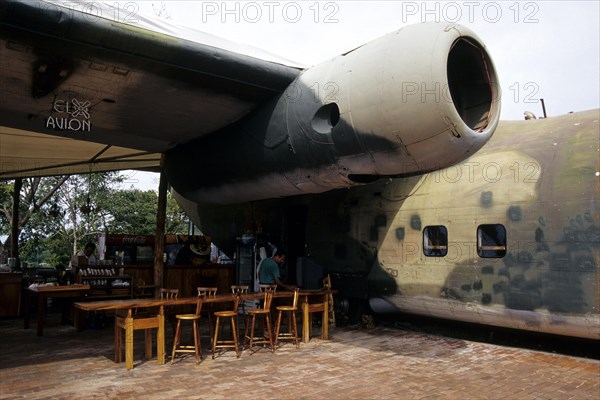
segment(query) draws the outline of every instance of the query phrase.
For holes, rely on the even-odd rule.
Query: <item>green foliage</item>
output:
[[[165,233],[170,234],[187,234],[189,225],[189,219],[187,215],[184,211],[178,204],[174,198],[172,198],[170,191],[167,195],[166,215],[165,228]]]
[[[156,218],[157,194],[153,191],[143,191],[136,189],[119,191],[113,193],[111,197],[111,202],[107,207],[106,211],[105,232],[119,234],[146,235],[152,235],[156,229]]]
[[[10,207],[12,203],[12,199],[11,195],[14,184],[14,181],[0,181],[0,207],[4,208],[6,206]],[[8,220],[7,216],[4,212],[0,212],[0,235],[8,235],[10,231],[10,220]]]
[[[52,266],[66,266],[75,250],[82,248],[89,241],[96,241],[97,233],[144,235],[154,235],[156,228],[156,221],[158,194],[152,190],[144,191],[132,188],[125,190],[116,188],[122,179],[118,173],[110,172],[75,176],[29,179],[23,180],[23,188],[21,192],[20,223],[20,259],[34,266],[43,262]],[[168,194],[165,232],[169,234],[179,234],[186,233],[188,228],[188,220],[185,214]],[[0,234],[8,234],[10,229],[13,181],[0,181],[0,206],[4,212],[0,212]],[[25,220],[22,215],[29,215]]]

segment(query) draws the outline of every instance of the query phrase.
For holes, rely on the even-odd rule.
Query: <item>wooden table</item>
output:
[[[37,336],[43,336],[43,330],[46,320],[46,303],[48,298],[72,298],[76,299],[83,298],[90,290],[90,285],[72,285],[68,286],[45,286],[29,287],[24,290],[25,298],[24,323],[24,329],[29,329],[31,297],[37,296],[38,305],[37,314]],[[80,324],[78,316],[78,312],[75,315],[75,326],[79,328]]]
[[[82,302],[75,303],[75,307],[84,311],[117,310],[126,310],[127,316],[125,321],[126,329],[125,354],[126,352],[126,369],[133,369],[133,315],[132,310],[138,308],[159,307],[159,315],[163,316],[158,330],[157,339],[157,360],[159,364],[164,364],[165,359],[164,330],[164,306],[187,305],[193,305],[197,304],[199,298],[194,296],[176,299],[131,299]],[[300,291],[299,295],[301,299],[301,304],[309,304],[309,299],[316,296],[322,298],[327,307],[328,296],[332,291],[315,290],[317,291]],[[232,293],[203,297],[201,302],[209,304],[212,303],[233,302],[234,298]],[[310,321],[308,317],[303,318],[303,342],[308,342],[308,333],[310,326]],[[254,300],[263,298],[263,293],[250,293],[240,296],[240,300]],[[293,297],[293,292],[289,291],[279,291],[275,293],[274,297],[279,298],[289,298]],[[328,326],[325,322],[323,337],[326,339]],[[304,332],[307,332],[305,337]]]

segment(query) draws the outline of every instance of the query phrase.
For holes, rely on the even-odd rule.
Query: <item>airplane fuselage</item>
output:
[[[234,244],[231,229],[239,229],[238,234],[257,231],[268,232],[272,240],[288,249],[291,256],[287,274],[291,281],[295,276],[294,257],[309,255],[330,273],[342,299],[363,299],[374,312],[405,312],[449,319],[600,340],[600,256],[599,111],[593,110],[543,120],[512,122],[501,122],[495,136],[474,156],[452,167],[415,177],[385,180],[357,188],[241,205],[221,206],[199,205],[196,209],[201,229],[212,234],[215,242],[225,250]]]

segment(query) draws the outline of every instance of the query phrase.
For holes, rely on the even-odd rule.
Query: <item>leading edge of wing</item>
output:
[[[113,18],[118,15],[112,4],[79,0],[64,2],[52,0],[3,0],[0,10],[0,26],[13,27],[54,38],[71,42],[88,41],[93,45],[116,51],[122,51],[157,59],[165,53],[161,52],[144,54],[142,46],[152,42],[161,47],[166,45],[178,47],[174,50],[186,52],[192,51],[198,57],[209,55],[215,56],[215,60],[231,61],[244,65],[249,69],[246,73],[255,73],[244,77],[245,82],[280,92],[282,81],[285,88],[306,66],[283,58],[256,47],[231,41],[211,34],[138,13],[128,17],[121,16],[122,22]],[[219,75],[227,76],[228,68],[224,71],[210,64],[205,68]],[[168,60],[173,64],[186,59],[182,57]],[[116,33],[116,28],[124,30],[128,34]],[[129,39],[132,43],[126,46],[121,42]],[[240,78],[230,77],[235,80]]]

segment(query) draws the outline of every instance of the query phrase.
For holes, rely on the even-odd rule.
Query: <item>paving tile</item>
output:
[[[158,365],[156,359],[143,360],[143,332],[135,332],[134,370],[126,371],[124,363],[114,364],[114,334],[110,321],[104,329],[78,332],[72,327],[59,325],[59,316],[50,315],[44,337],[35,337],[35,329],[24,330],[21,320],[0,320],[0,399],[165,399],[227,399],[238,398],[271,399],[554,399],[572,398],[596,400],[600,398],[600,361],[529,350],[504,347],[383,327],[367,330],[334,328],[329,341],[315,339],[297,349],[289,344],[272,353],[262,350],[250,355],[246,350],[238,360],[233,352],[226,352],[215,360],[211,360],[208,343],[203,343],[205,359],[197,366],[193,357],[178,358],[174,364]],[[167,354],[172,343],[172,332],[167,328]]]

